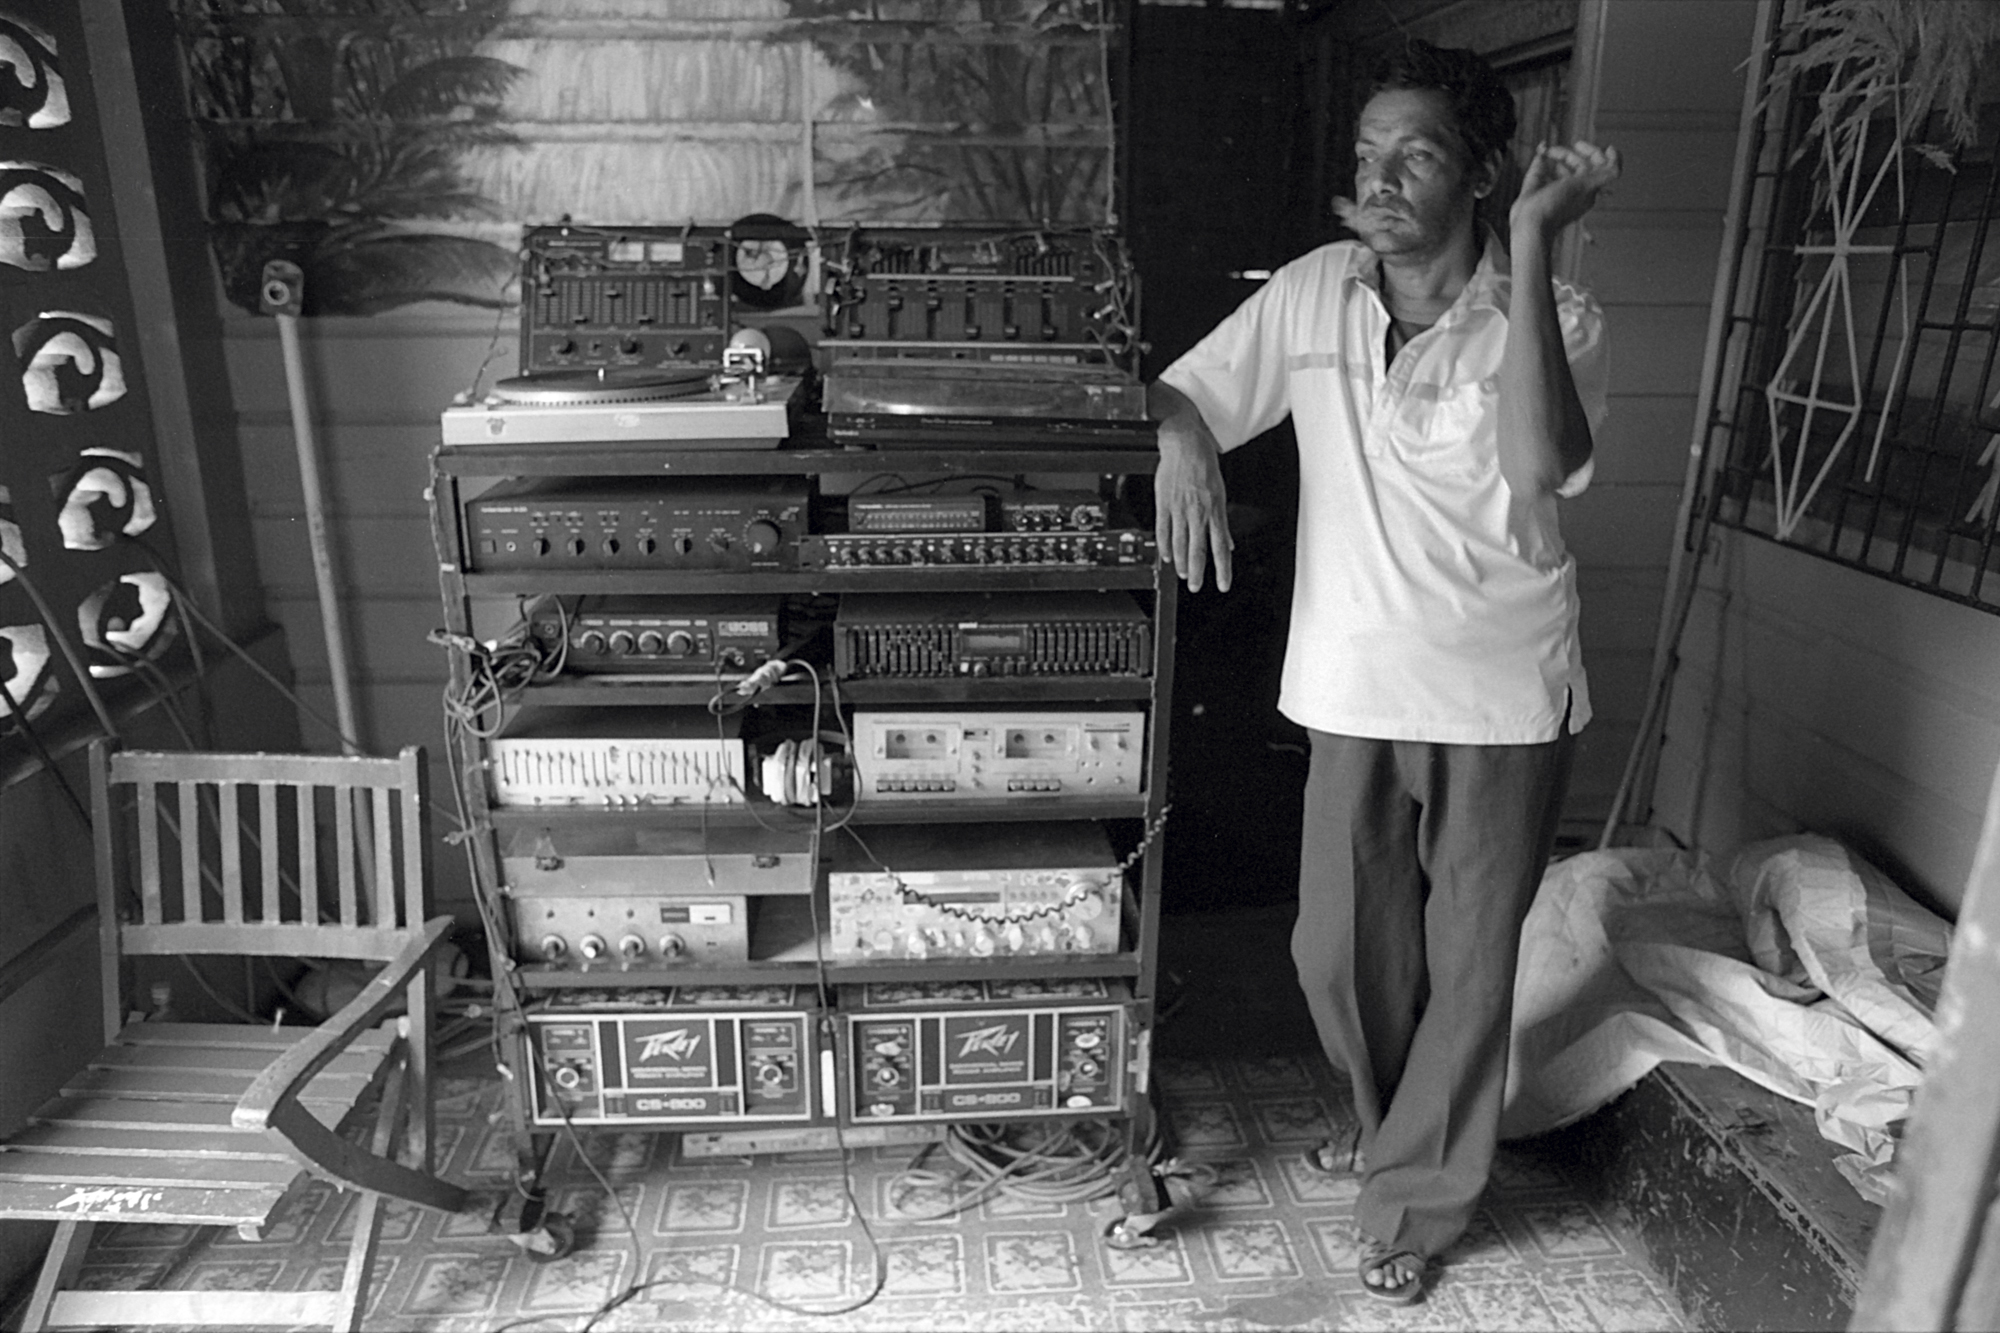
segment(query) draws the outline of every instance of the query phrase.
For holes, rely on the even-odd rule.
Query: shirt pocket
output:
[[[1495,437],[1498,375],[1441,388],[1433,403],[1413,403],[1414,412],[1395,435],[1400,458],[1415,471],[1438,476],[1475,477],[1496,466]]]

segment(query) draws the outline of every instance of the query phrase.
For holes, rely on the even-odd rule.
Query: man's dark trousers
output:
[[[1552,848],[1574,744],[1565,721],[1560,738],[1536,745],[1458,745],[1363,739],[1314,731],[1305,800],[1299,915],[1291,941],[1299,978],[1326,1055],[1351,1078],[1365,1164],[1355,1222],[1365,1237],[1434,1257],[1465,1231],[1488,1180],[1501,1112],[1519,934]]]

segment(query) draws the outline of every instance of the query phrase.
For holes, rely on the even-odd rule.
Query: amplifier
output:
[[[730,250],[724,229],[713,227],[601,227],[564,225],[527,228],[523,238],[521,369],[523,373],[583,367],[720,364],[730,328],[729,292]]]
[[[824,534],[801,539],[797,555],[802,568],[859,570],[871,568],[1015,566],[1054,568],[1077,568],[1149,565],[1157,562],[1157,546],[1151,530],[1123,529],[1097,532],[1031,532],[961,533],[946,535],[869,533]]]
[[[750,1121],[808,1122],[816,1119],[815,1086],[831,1097],[831,1051],[820,1052],[817,1031],[820,1012],[811,988],[777,985],[750,987],[676,987],[656,990],[558,991],[545,1007],[525,1015],[523,1066],[532,1072],[534,1122],[539,1125],[685,1125],[703,1127]]]
[[[857,800],[873,803],[974,799],[1016,799],[1065,795],[1136,796],[1143,790],[1144,715],[1135,709],[1064,712],[856,711],[852,719]]]
[[[869,831],[866,850],[850,838],[836,849],[828,879],[831,955],[837,960],[1021,957],[1111,954],[1119,947],[1124,880],[1108,840],[1098,824],[1071,821],[1044,824],[887,826]]]
[[[632,479],[617,481],[520,479],[500,483],[465,504],[466,548],[474,570],[642,570],[725,571],[793,569],[800,565],[800,545],[807,528],[808,484],[803,477],[775,477],[764,480],[725,478]]]
[[[563,647],[563,672],[588,675],[685,676],[714,679],[737,679],[775,656],[780,648],[778,608],[770,599],[694,596],[673,598],[604,596],[579,598],[573,609],[562,609],[547,598],[530,615],[530,631],[547,651]]]
[[[510,915],[517,961],[585,970],[748,962],[752,919],[761,898],[811,894],[816,864],[811,837],[801,833],[721,826],[706,830],[589,827],[514,831],[501,858],[502,888]]]
[[[1128,993],[1115,981],[1086,978],[1068,981],[877,984],[841,987],[837,996],[852,1062],[847,1072],[843,1112],[852,1122],[991,1119],[1122,1112],[1135,1097],[1141,1026],[1132,1013]]]
[[[1073,592],[969,594],[848,594],[842,597],[834,628],[834,673],[841,679],[1037,676],[1149,676],[1152,670],[1151,622],[1129,592]]]
[[[719,728],[735,729],[734,719],[717,720],[702,710],[651,709],[647,710],[540,707],[515,713],[503,734],[487,742],[487,767],[494,803],[504,807],[563,806],[623,807],[690,804],[740,804],[744,802],[745,746],[740,736],[719,734]]]
[[[1097,228],[1018,229],[949,225],[851,229],[822,239],[824,336],[821,345],[834,365],[869,359],[897,360],[905,353],[995,364],[1085,364],[1134,359],[1137,351],[1138,281],[1118,234]]]

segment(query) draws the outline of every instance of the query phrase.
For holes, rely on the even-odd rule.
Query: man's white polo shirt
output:
[[[1329,244],[1289,263],[1160,377],[1194,403],[1226,452],[1292,416],[1301,461],[1296,580],[1279,709],[1309,729],[1363,737],[1465,744],[1541,744],[1558,736],[1566,709],[1573,732],[1591,717],[1579,642],[1575,567],[1561,540],[1554,496],[1516,504],[1497,467],[1497,387],[1511,278],[1504,249],[1492,238],[1457,303],[1387,366],[1378,258],[1358,241]],[[1602,311],[1588,295],[1559,280],[1557,306],[1572,374],[1594,432],[1606,414]],[[1560,489],[1565,497],[1582,492],[1593,472],[1588,463]]]

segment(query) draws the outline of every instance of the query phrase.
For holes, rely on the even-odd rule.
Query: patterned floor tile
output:
[[[1202,1229],[1217,1276],[1226,1280],[1292,1278],[1301,1275],[1300,1259],[1284,1226],[1280,1221],[1251,1221],[1220,1220]]]
[[[1198,1153],[1204,1150],[1248,1147],[1248,1142],[1236,1106],[1228,1102],[1212,1101],[1168,1103],[1164,1116],[1170,1127],[1174,1141],[1187,1153]]]
[[[766,1223],[767,1228],[773,1230],[834,1226],[846,1223],[852,1213],[847,1196],[847,1187],[842,1177],[836,1176],[782,1180],[773,1183]]]
[[[1269,1208],[1273,1198],[1254,1160],[1243,1158],[1205,1164],[1206,1170],[1194,1186],[1196,1206],[1200,1208]]]
[[[435,1254],[418,1260],[416,1277],[398,1312],[405,1317],[490,1313],[495,1307],[499,1288],[506,1273],[507,1256],[498,1253],[476,1254]]]
[[[1554,1203],[1518,1206],[1514,1210],[1524,1223],[1537,1248],[1550,1259],[1581,1259],[1620,1255],[1625,1252],[1619,1241],[1586,1204],[1573,1200]]]
[[[1310,1144],[1328,1137],[1338,1120],[1322,1099],[1312,1098],[1260,1099],[1250,1103],[1261,1137],[1272,1144]]]
[[[618,1249],[582,1251],[552,1263],[536,1266],[531,1272],[521,1307],[525,1311],[540,1313],[561,1310],[590,1312],[621,1290],[630,1256]]]
[[[1300,1091],[1314,1088],[1319,1081],[1319,1069],[1323,1067],[1323,1062],[1303,1056],[1279,1055],[1237,1061],[1232,1065],[1238,1085],[1252,1092]]]
[[[1185,1286],[1193,1283],[1194,1279],[1182,1235],[1177,1230],[1162,1237],[1154,1245],[1131,1249],[1103,1248],[1099,1256],[1106,1284],[1115,1287]]]
[[[850,1245],[842,1241],[767,1243],[762,1249],[758,1277],[758,1290],[774,1300],[789,1302],[834,1300],[848,1294]]]
[[[1164,1092],[1175,1094],[1222,1092],[1225,1086],[1218,1065],[1206,1060],[1167,1057],[1156,1060],[1153,1069],[1153,1077]]]
[[[994,1293],[1069,1291],[1081,1287],[1075,1238],[1067,1231],[1044,1231],[1028,1233],[994,1233],[983,1237],[987,1286]]]
[[[749,1180],[714,1180],[667,1187],[656,1231],[660,1234],[687,1232],[738,1232],[745,1227],[749,1190]]]
[[[958,1235],[937,1235],[881,1242],[887,1273],[884,1294],[890,1296],[963,1296],[967,1289],[966,1260],[963,1237]]]

